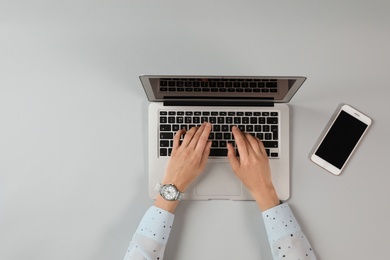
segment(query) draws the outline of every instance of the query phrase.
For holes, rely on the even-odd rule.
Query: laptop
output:
[[[193,75],[189,76],[159,75],[141,75],[140,79],[150,104],[148,110],[148,148],[149,194],[154,200],[158,194],[155,188],[157,183],[161,182],[164,176],[166,165],[172,151],[173,137],[176,131],[184,128],[188,130],[192,127],[207,121],[212,123],[212,130],[209,138],[212,142],[212,146],[207,164],[203,174],[186,190],[184,200],[254,200],[250,193],[234,174],[227,158],[227,143],[235,144],[230,128],[235,125],[243,131],[259,138],[265,145],[271,168],[273,182],[280,200],[287,200],[290,195],[290,189],[289,108],[287,104],[305,81],[306,77],[229,76],[201,76]]]

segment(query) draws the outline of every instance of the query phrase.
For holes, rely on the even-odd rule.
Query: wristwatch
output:
[[[180,192],[174,184],[163,184],[159,183],[156,185],[156,189],[162,197],[163,198],[168,201],[180,201],[183,199],[184,195],[184,193]]]

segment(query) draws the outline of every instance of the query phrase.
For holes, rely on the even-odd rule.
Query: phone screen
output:
[[[337,118],[323,140],[321,144],[318,148],[315,154],[339,169],[341,169],[347,160],[349,156],[359,141],[368,126],[368,125],[357,119],[344,111],[341,111]]]

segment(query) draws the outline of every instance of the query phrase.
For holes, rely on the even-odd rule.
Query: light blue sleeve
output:
[[[288,204],[284,203],[265,211],[262,213],[272,253],[274,259],[281,259],[286,260],[295,259],[317,259],[310,244],[304,233],[303,233]]]
[[[125,256],[123,260],[155,260],[157,259],[162,260],[167,242],[170,234],[174,219],[174,215],[166,211],[152,205],[145,214],[140,223],[130,243],[129,247]]]

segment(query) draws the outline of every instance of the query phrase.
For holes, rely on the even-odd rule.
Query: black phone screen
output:
[[[339,169],[341,169],[363,134],[368,126],[367,125],[344,111],[341,111],[320,145],[315,153],[315,154]]]

